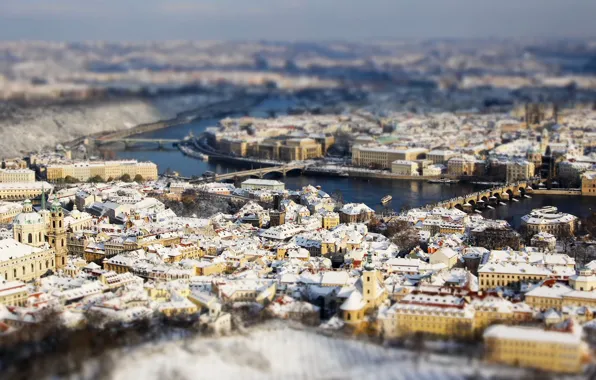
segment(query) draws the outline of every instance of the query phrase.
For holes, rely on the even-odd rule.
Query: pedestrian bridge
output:
[[[488,189],[440,202],[432,207],[441,207],[450,209],[455,208],[462,210],[466,208],[470,208],[474,209],[479,207],[483,207],[491,204],[496,205],[501,201],[510,200],[514,197],[522,197],[528,193],[531,193],[533,188],[539,186],[539,182],[533,183],[529,181],[520,181],[513,183],[504,185]]]

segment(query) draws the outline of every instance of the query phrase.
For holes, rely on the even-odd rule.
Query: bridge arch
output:
[[[512,189],[507,189],[506,192],[509,196],[510,201],[512,198],[513,200],[514,194],[514,193]]]
[[[519,190],[520,196],[523,197],[526,195],[526,187],[520,186],[518,190]]]
[[[469,203],[472,207],[472,209],[475,209],[477,205],[475,200],[470,199],[470,200],[467,201],[467,203]]]
[[[463,211],[463,207],[462,204],[458,203],[454,205],[454,208],[459,209],[457,210]]]
[[[485,205],[488,204],[489,200],[487,196],[485,195],[486,196],[482,196],[481,199],[485,204]]]

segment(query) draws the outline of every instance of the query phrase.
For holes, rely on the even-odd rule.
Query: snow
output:
[[[483,376],[498,373],[506,376],[515,371],[477,363],[470,363],[465,359],[432,354],[417,363],[416,354],[410,351],[391,349],[365,342],[324,336],[311,331],[289,328],[280,323],[272,323],[249,331],[247,335],[218,338],[194,338],[184,341],[150,344],[134,349],[127,348],[125,353],[117,351],[113,353],[113,372],[108,377],[117,380],[127,380],[133,378],[151,380],[176,378],[181,379],[207,378],[228,379],[336,379],[460,379],[477,374],[481,365]]]

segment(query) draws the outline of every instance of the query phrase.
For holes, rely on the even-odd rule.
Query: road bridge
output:
[[[284,176],[289,172],[294,171],[299,171],[301,172],[307,168],[307,164],[294,164],[290,165],[286,165],[274,166],[248,170],[232,172],[233,173],[217,174],[207,179],[200,179],[190,181],[192,182],[204,182],[207,180],[215,181],[216,182],[228,180],[236,178],[248,177],[252,177],[263,178],[266,174],[273,173],[278,173]]]
[[[175,145],[180,143],[184,140],[177,139],[157,138],[110,138],[108,139],[96,139],[95,141],[98,146],[117,143],[123,143],[127,149],[128,148],[136,144],[149,143],[153,143],[157,144],[159,148],[163,147],[167,144]]]

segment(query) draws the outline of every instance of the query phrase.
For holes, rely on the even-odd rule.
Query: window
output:
[[[33,237],[31,233],[29,233],[28,236],[28,242],[29,244],[33,243]]]

